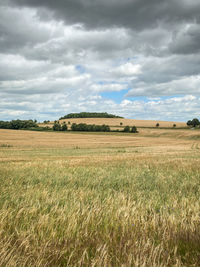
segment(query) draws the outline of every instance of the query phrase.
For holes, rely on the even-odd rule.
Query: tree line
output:
[[[80,131],[97,132],[110,132],[110,128],[109,126],[104,124],[105,125],[99,125],[91,124],[93,125],[82,123],[78,124],[74,123],[71,126],[71,130],[74,131]]]
[[[82,123],[78,124],[74,123],[71,126],[71,131],[80,131],[97,132],[108,132],[110,131],[110,127],[107,125],[97,125],[93,124],[93,125]],[[68,127],[66,123],[60,124],[59,121],[55,121],[53,126],[53,130],[56,131],[67,131],[68,129]]]
[[[80,113],[71,113],[64,116],[60,118],[60,120],[62,119],[79,118],[124,118],[122,117],[111,114],[109,114],[106,112],[101,113],[95,112],[82,112]]]
[[[34,128],[38,127],[36,119],[35,121],[31,120],[21,120],[17,119],[19,120],[5,121],[0,121],[0,128],[3,129],[23,129]]]
[[[109,125],[104,125],[106,124],[101,125],[89,124],[82,123],[76,124],[78,123],[73,123],[71,126],[71,131],[79,131],[96,132],[110,132],[111,130]],[[68,129],[68,127],[65,121],[62,125],[59,121],[55,121],[53,126],[53,130],[56,131],[67,131]],[[126,125],[122,131],[123,132],[139,133],[138,132],[136,126],[131,127]],[[119,131],[118,129],[117,131]]]

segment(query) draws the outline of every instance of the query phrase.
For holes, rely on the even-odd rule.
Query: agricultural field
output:
[[[139,134],[121,133],[39,132],[16,130],[0,130],[0,266],[178,266],[199,266],[200,258],[200,130],[180,129],[153,129],[139,128]]]
[[[157,123],[159,123],[159,127],[164,128],[172,128],[175,123],[177,128],[186,128],[187,126],[185,122],[162,121],[148,120],[139,120],[120,118],[73,118],[71,119],[66,119],[60,120],[60,123],[66,122],[70,128],[71,123],[77,123],[77,124],[81,123],[92,124],[101,125],[105,124],[110,126],[112,130],[113,128],[118,129],[122,128],[127,125],[131,126],[142,127],[153,127],[155,128]],[[51,122],[47,124],[40,123],[39,125],[42,126],[47,126],[52,127],[53,123],[54,122]]]

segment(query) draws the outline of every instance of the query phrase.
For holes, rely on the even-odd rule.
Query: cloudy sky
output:
[[[41,121],[48,119],[53,120],[71,112],[92,111],[105,111],[129,118],[142,119],[153,119],[185,121],[194,117],[199,117],[200,103],[200,0],[69,0],[0,0],[0,120],[21,119],[37,119]]]

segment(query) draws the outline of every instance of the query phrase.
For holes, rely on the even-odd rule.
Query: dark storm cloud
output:
[[[9,2],[15,5],[47,9],[51,11],[57,19],[62,19],[68,24],[82,23],[89,28],[94,28],[101,27],[105,28],[110,27],[125,27],[140,30],[155,27],[162,21],[166,23],[179,23],[183,21],[199,21],[200,7],[197,0],[170,0],[166,1],[154,0],[104,0],[67,0],[69,1],[61,0],[20,0],[10,0]]]

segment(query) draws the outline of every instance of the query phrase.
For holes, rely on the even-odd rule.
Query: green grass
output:
[[[153,156],[140,158],[133,148],[97,149],[84,149],[80,149],[15,150],[4,151],[7,157],[24,160],[25,161],[14,161],[2,162],[0,168],[0,266],[123,266],[176,266],[198,266],[200,254],[200,175],[199,154],[195,159],[189,158],[184,158],[184,155],[174,156]],[[114,157],[112,161],[105,161],[106,156]],[[132,158],[123,157],[132,153]]]

